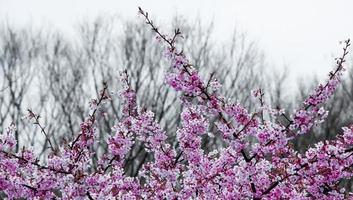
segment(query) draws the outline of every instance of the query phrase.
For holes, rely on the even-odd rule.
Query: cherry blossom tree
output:
[[[166,133],[156,121],[153,112],[137,105],[136,94],[130,85],[128,71],[121,72],[121,87],[120,95],[124,102],[122,110],[123,117],[113,127],[113,133],[103,140],[96,134],[96,121],[101,116],[102,106],[111,99],[106,83],[97,98],[90,101],[91,114],[80,125],[80,133],[71,141],[63,141],[60,146],[52,145],[49,135],[40,121],[39,115],[29,110],[27,118],[40,128],[48,143],[51,153],[43,160],[39,160],[32,149],[24,147],[17,154],[13,151],[17,142],[13,134],[16,129],[13,123],[1,136],[0,143],[0,189],[8,199],[24,198],[31,199],[198,199],[337,199],[352,198],[352,194],[340,186],[340,181],[352,178],[353,150],[353,126],[344,127],[335,140],[319,142],[304,153],[298,153],[290,142],[295,138],[306,133],[319,124],[328,116],[323,104],[332,96],[341,81],[350,40],[344,42],[343,53],[336,61],[336,68],[329,74],[327,82],[318,86],[315,90],[291,116],[284,115],[284,110],[266,105],[263,89],[255,89],[252,93],[254,99],[258,100],[258,107],[251,112],[237,102],[226,98],[220,93],[221,85],[212,75],[207,81],[202,79],[198,71],[177,44],[182,38],[181,32],[177,29],[172,36],[164,35],[149,17],[148,13],[139,8],[139,13],[153,31],[164,50],[164,55],[171,65],[165,76],[165,83],[179,93],[179,101],[183,108],[180,115],[181,123],[176,132],[178,144],[176,147],[168,143]],[[127,176],[124,171],[125,158],[136,141],[142,142],[146,152],[153,154],[153,161],[143,162],[136,177]],[[201,148],[202,138],[213,137],[217,134],[221,136],[226,146],[207,153]],[[93,146],[104,141],[108,147],[108,152],[95,152]],[[92,157],[98,157],[97,164],[93,165]],[[286,124],[278,118],[286,118]],[[216,130],[210,128],[215,125]]]

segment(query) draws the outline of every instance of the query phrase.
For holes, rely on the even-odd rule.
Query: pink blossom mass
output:
[[[169,142],[167,134],[156,121],[152,112],[137,105],[137,96],[130,84],[127,70],[121,73],[121,82],[123,86],[119,94],[123,101],[122,117],[112,128],[112,132],[105,142],[108,147],[108,152],[99,154],[90,148],[96,143],[100,141],[95,129],[99,109],[110,97],[106,83],[97,98],[90,101],[91,114],[80,124],[81,131],[71,141],[59,146],[51,146],[51,153],[43,160],[39,160],[32,149],[24,147],[17,154],[13,151],[16,141],[13,134],[16,128],[11,124],[0,137],[0,189],[8,199],[163,199],[304,199],[353,199],[353,194],[340,187],[340,181],[353,177],[353,126],[344,127],[335,140],[321,141],[303,153],[296,151],[290,143],[293,139],[310,131],[314,126],[318,126],[327,116],[324,103],[331,97],[341,81],[345,60],[350,44],[349,40],[345,41],[342,54],[337,60],[335,69],[329,73],[327,82],[319,85],[293,114],[284,118],[288,120],[284,122],[276,119],[285,115],[283,110],[271,107],[264,102],[262,89],[255,89],[252,94],[258,101],[258,107],[250,111],[235,100],[230,100],[220,94],[221,85],[213,75],[209,80],[204,80],[188,58],[177,46],[177,42],[182,42],[181,31],[177,30],[170,36],[161,33],[149,17],[148,13],[139,8],[139,13],[147,23],[146,32],[150,27],[156,35],[157,42],[161,45],[161,52],[170,63],[170,67],[165,74],[165,83],[179,93],[182,106],[180,116],[181,124],[176,131],[176,145]],[[124,171],[125,157],[136,142],[142,143],[146,152],[152,153],[153,160],[144,162],[136,177],[127,176]],[[220,137],[225,145],[211,152],[205,152],[202,148],[202,140],[206,137]],[[28,119],[38,123],[38,116],[30,110]],[[97,164],[94,168],[92,156],[97,156]],[[216,127],[216,132],[210,133],[210,126]],[[42,129],[50,145],[50,140]]]

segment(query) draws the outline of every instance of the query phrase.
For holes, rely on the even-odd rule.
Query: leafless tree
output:
[[[29,29],[17,29],[8,25],[0,28],[0,84],[2,92],[0,96],[0,132],[2,132],[5,124],[12,122],[20,129],[24,128],[21,119],[24,113],[25,107],[24,108],[25,101],[30,101],[30,89],[31,83],[34,73],[33,71],[35,62],[40,49],[38,38],[40,37],[40,33],[34,33]],[[15,137],[19,142],[19,131],[15,131]],[[19,149],[20,143],[16,144],[16,151]]]

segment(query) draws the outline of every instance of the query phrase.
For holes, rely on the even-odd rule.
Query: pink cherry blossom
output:
[[[112,133],[103,141],[99,141],[96,129],[97,117],[103,103],[110,100],[105,83],[97,99],[91,100],[89,116],[80,124],[80,130],[69,143],[58,146],[52,146],[51,151],[41,161],[31,148],[25,147],[18,152],[13,152],[16,141],[13,136],[15,128],[12,124],[0,137],[0,189],[7,199],[164,199],[346,199],[352,199],[353,195],[339,185],[340,181],[352,178],[353,152],[353,126],[344,127],[335,140],[319,142],[303,153],[298,152],[292,147],[291,140],[301,134],[308,133],[314,125],[319,125],[328,115],[323,106],[333,93],[341,79],[344,61],[350,42],[346,41],[342,56],[337,61],[337,68],[330,73],[328,81],[317,88],[290,117],[285,116],[284,110],[271,108],[261,99],[259,108],[250,111],[235,100],[227,100],[220,92],[221,86],[214,78],[208,83],[204,82],[185,54],[174,45],[181,34],[177,29],[172,37],[162,34],[149,18],[147,13],[139,8],[139,13],[145,18],[146,22],[156,34],[156,38],[165,49],[165,57],[172,64],[165,76],[166,83],[180,93],[183,110],[180,115],[181,123],[176,132],[177,145],[168,142],[168,135],[155,120],[154,113],[137,105],[137,95],[130,85],[126,70],[121,75],[122,116],[112,128]],[[126,155],[131,151],[133,145],[142,143],[145,151],[153,158],[143,163],[136,177],[130,177],[125,174],[124,168]],[[201,147],[205,137],[218,137],[225,145],[208,152]],[[28,118],[41,127],[47,141],[51,139],[39,121],[39,116],[31,111]],[[103,153],[96,152],[93,147],[99,142],[106,142],[107,151]],[[257,90],[252,94],[259,99],[264,95],[261,90]],[[283,124],[276,119],[280,116],[284,116],[288,122]],[[92,157],[98,159],[94,164]]]

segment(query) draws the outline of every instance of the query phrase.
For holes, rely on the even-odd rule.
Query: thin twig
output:
[[[52,144],[48,134],[46,132],[44,128],[40,123],[39,120],[40,116],[39,115],[34,113],[31,109],[27,109],[29,113],[29,117],[34,119],[35,120],[33,124],[37,125],[41,130],[41,131],[45,136],[45,137],[49,144],[52,151],[55,153],[55,150],[53,145]]]

